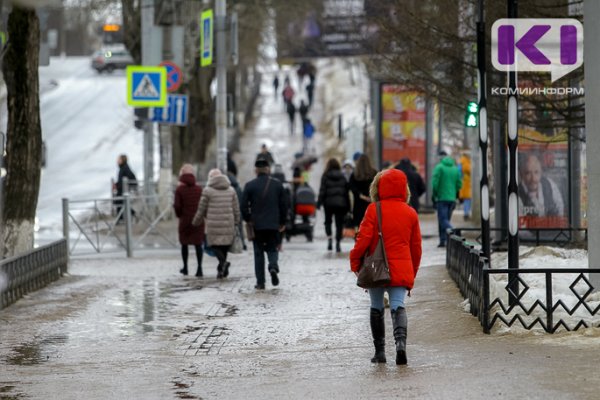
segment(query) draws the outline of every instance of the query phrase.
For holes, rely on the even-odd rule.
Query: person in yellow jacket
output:
[[[471,215],[471,201],[472,197],[471,178],[471,163],[470,154],[468,150],[462,152],[458,165],[462,178],[462,186],[459,192],[459,200],[463,203],[464,219],[466,220],[470,219]]]

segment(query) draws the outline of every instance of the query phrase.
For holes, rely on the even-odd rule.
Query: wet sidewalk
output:
[[[177,399],[298,398],[434,398],[445,399],[500,398],[596,399],[600,378],[590,368],[596,361],[600,340],[576,334],[549,336],[483,334],[477,320],[460,309],[461,297],[441,264],[445,253],[435,247],[433,216],[424,216],[422,223],[424,233],[431,238],[424,240],[424,262],[408,306],[409,323],[408,366],[399,367],[394,364],[390,319],[386,317],[388,365],[372,365],[369,360],[373,353],[368,322],[368,296],[355,285],[355,278],[348,270],[347,253],[352,243],[344,242],[342,255],[326,251],[322,234],[312,244],[295,237],[281,255],[281,285],[262,292],[255,291],[251,253],[233,256],[230,279],[216,281],[216,259],[208,258],[205,263],[205,280],[178,276],[179,257],[176,252],[149,253],[137,259],[74,259],[69,276],[0,312],[0,395],[9,398],[105,399],[110,398]]]
[[[179,275],[180,261],[179,250],[139,251],[132,260],[107,254],[104,258],[72,259],[68,276],[0,311],[0,398],[13,399],[351,399],[394,398],[427,399],[597,399],[600,378],[593,368],[600,350],[600,339],[579,334],[539,335],[526,334],[484,335],[477,320],[461,308],[462,298],[444,269],[445,251],[436,248],[437,224],[432,214],[421,217],[424,244],[423,261],[412,297],[408,301],[408,366],[395,366],[389,314],[386,310],[388,364],[375,366],[369,362],[373,352],[369,323],[369,296],[355,285],[355,276],[349,272],[348,253],[353,243],[344,241],[341,255],[327,251],[320,213],[314,242],[308,244],[303,237],[294,237],[281,254],[281,285],[255,292],[252,252],[231,256],[231,277],[216,281],[216,258],[204,257],[204,280]],[[241,147],[251,158],[238,159],[242,183],[252,177],[253,152],[263,142],[269,145],[288,173],[293,154],[301,142],[299,135],[289,138],[285,113],[272,99],[270,77],[266,77],[254,135],[242,138]],[[318,187],[322,158],[311,177],[312,187]],[[314,115],[317,125],[322,116]]]

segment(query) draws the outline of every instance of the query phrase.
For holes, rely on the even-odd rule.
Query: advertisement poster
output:
[[[519,184],[519,222],[520,228],[561,228],[569,226],[569,202],[568,198],[569,180],[568,138],[566,134],[549,136],[533,129],[519,129],[519,158],[518,162]]]
[[[381,88],[381,107],[382,161],[395,164],[403,158],[409,158],[416,167],[422,177],[426,177],[426,134],[425,130],[426,120],[426,103],[424,94],[407,88],[401,85],[383,84]]]

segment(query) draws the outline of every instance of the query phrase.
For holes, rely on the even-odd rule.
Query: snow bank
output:
[[[582,277],[589,279],[589,274],[552,273],[552,305],[555,309],[553,316],[554,327],[561,318],[570,328],[574,328],[582,319],[590,326],[600,326],[600,315],[594,315],[582,304],[576,305],[580,302],[579,298],[584,298],[586,303],[593,312],[600,306],[600,293],[591,293],[586,295],[590,288]],[[530,324],[538,318],[546,323],[546,312],[541,305],[546,305],[546,273],[523,273],[518,275],[528,288],[520,285],[519,294],[523,294],[521,301],[523,308],[517,307],[506,316],[499,305],[495,305],[490,313],[491,319],[497,311],[507,320],[511,320],[517,313],[521,315],[526,323]],[[566,249],[541,246],[533,248],[522,248],[520,252],[520,268],[527,269],[555,268],[559,269],[587,267],[587,251],[579,249]],[[490,303],[499,298],[503,305],[508,309],[508,274],[490,274]],[[508,253],[496,253],[492,258],[491,269],[505,269],[508,264]],[[518,323],[509,328],[496,322],[494,328],[501,332],[524,330]],[[542,331],[542,327],[538,324],[532,329]],[[531,315],[527,316],[525,311],[531,311]],[[578,281],[576,285],[571,289],[574,281]],[[572,312],[571,316],[565,308]]]

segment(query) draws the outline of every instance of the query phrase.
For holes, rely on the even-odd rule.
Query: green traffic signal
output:
[[[477,103],[475,102],[469,102],[467,105],[465,117],[465,126],[468,127],[477,127],[478,125],[478,114],[479,108]]]

